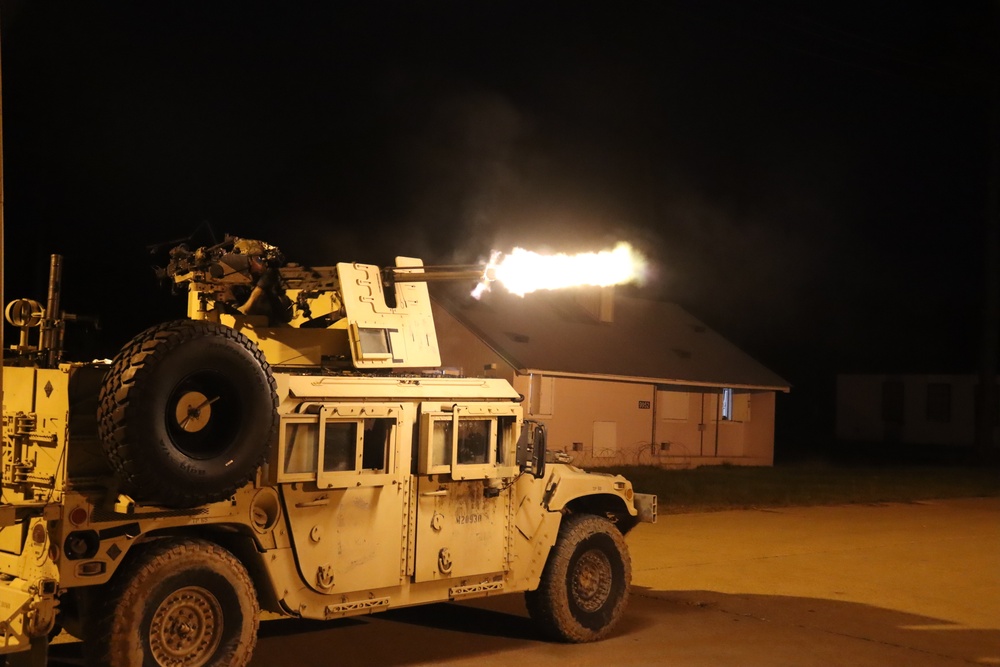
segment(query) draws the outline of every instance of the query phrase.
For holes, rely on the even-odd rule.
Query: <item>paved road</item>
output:
[[[594,645],[559,645],[538,641],[518,595],[460,604],[442,604],[329,623],[274,621],[263,624],[253,667],[349,665],[353,667],[445,665],[460,667],[556,665],[585,667],[667,665],[674,667],[869,666],[904,665],[912,667],[1000,665],[1000,499],[936,501],[902,505],[826,507],[661,516],[659,524],[641,526],[628,538],[634,561],[633,596],[625,619],[611,638]],[[53,647],[52,665],[79,664],[73,646]]]

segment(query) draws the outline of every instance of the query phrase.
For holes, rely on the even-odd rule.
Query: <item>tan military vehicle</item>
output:
[[[316,269],[284,263],[276,247],[232,237],[215,247],[173,250],[163,276],[188,295],[188,318],[153,327],[132,339],[110,363],[66,363],[61,357],[64,315],[59,304],[61,260],[54,255],[48,302],[16,300],[5,315],[22,332],[3,369],[2,503],[0,507],[0,651],[11,664],[44,664],[48,636],[60,628],[82,640],[85,657],[91,665],[246,665],[254,649],[261,610],[304,619],[332,619],[419,604],[521,592],[540,632],[558,640],[580,643],[604,637],[621,617],[628,598],[631,564],[623,536],[639,522],[655,520],[655,497],[639,494],[620,476],[590,474],[546,456],[544,428],[524,419],[521,398],[505,380],[450,376],[441,370],[426,280],[469,276],[461,271],[424,268],[418,260],[402,258],[390,269],[346,263]]]

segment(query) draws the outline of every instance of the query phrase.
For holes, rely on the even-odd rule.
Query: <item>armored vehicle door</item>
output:
[[[421,405],[417,486],[416,535],[414,578],[416,582],[501,573],[508,569],[511,510],[510,483],[517,474],[515,447],[520,425],[520,408],[510,403],[461,403],[447,404],[426,402]]]
[[[404,572],[405,560],[408,486],[404,481],[398,446],[401,438],[409,452],[410,433],[400,426],[404,410],[399,404],[316,403],[304,405],[298,414],[283,415],[279,434],[278,479],[299,568],[305,582],[317,592],[333,594],[398,585]]]

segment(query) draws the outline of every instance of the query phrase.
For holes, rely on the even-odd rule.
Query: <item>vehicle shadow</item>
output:
[[[780,632],[784,631],[803,636],[837,638],[836,644],[852,645],[860,653],[857,660],[845,661],[842,654],[828,664],[904,664],[888,662],[879,656],[882,650],[897,649],[912,657],[905,664],[939,664],[943,661],[978,664],[1000,664],[1000,619],[995,628],[973,628],[937,618],[850,601],[803,597],[749,594],[727,594],[702,590],[668,591],[632,587],[632,610],[637,614],[655,608],[658,622],[664,623],[663,612],[679,617],[696,617],[703,614],[708,618],[721,614],[734,620],[758,621]]]
[[[440,603],[327,622],[287,619],[263,621],[251,667],[325,667],[336,664],[358,667],[408,667],[445,664],[457,666],[498,667],[562,664],[585,667],[662,665],[794,665],[804,667],[851,664],[856,667],[895,664],[924,667],[958,664],[1000,664],[1000,629],[975,629],[924,616],[847,601],[783,596],[728,594],[699,590],[665,591],[634,586],[628,611],[613,633],[600,643],[578,645],[550,643],[542,638],[527,615],[521,595],[507,595],[459,603]],[[78,643],[52,646],[49,664],[55,667],[81,666]]]
[[[293,619],[266,620],[261,622],[257,645],[251,665],[273,667],[288,665],[307,667],[331,664],[331,655],[337,655],[334,663],[356,667],[426,664],[434,664],[453,658],[471,657],[478,654],[503,652],[519,645],[544,642],[528,618],[520,594],[461,603],[439,603],[393,610],[374,615],[324,621]],[[51,645],[48,666],[59,667],[83,664],[80,642],[67,642]]]

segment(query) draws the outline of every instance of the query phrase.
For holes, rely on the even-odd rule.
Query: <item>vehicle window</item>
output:
[[[314,423],[292,423],[287,426],[286,435],[284,469],[286,473],[315,473],[317,468],[318,438],[318,425]]]
[[[329,421],[325,423],[323,468],[324,472],[355,470],[357,465],[357,422],[335,422]]]
[[[431,466],[449,465],[451,460],[452,436],[452,423],[451,419],[437,419],[433,421],[432,427],[430,449],[431,447]]]
[[[512,457],[512,451],[515,441],[513,433],[516,421],[514,416],[498,417],[498,425],[496,443],[496,463],[501,466],[509,464],[508,459]]]
[[[464,419],[459,421],[458,447],[457,464],[484,464],[489,462],[490,436],[490,420],[474,420]]]
[[[516,473],[516,458],[517,426],[520,422],[521,406],[507,402],[475,402],[447,404],[428,402],[421,406],[420,440],[417,455],[417,469],[420,474],[437,474],[450,475],[453,480],[469,480],[511,476]]]
[[[386,418],[372,418],[364,420],[363,448],[362,459],[362,470],[376,472],[387,472],[388,449],[390,445],[391,433],[395,420]]]

